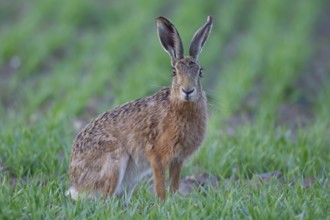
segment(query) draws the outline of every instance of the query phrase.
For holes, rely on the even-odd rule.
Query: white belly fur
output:
[[[125,201],[128,203],[132,194],[136,184],[147,175],[151,173],[151,169],[150,164],[146,157],[144,156],[140,156],[139,158],[134,160],[130,157],[128,161],[124,178],[120,185],[118,189],[118,191],[116,191],[116,195],[125,196]]]

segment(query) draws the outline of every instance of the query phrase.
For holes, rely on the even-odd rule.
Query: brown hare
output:
[[[172,86],[168,88],[163,88],[153,95],[127,103],[101,115],[92,121],[76,136],[72,148],[69,174],[72,185],[66,194],[74,199],[78,199],[78,193],[86,191],[90,198],[99,193],[104,197],[113,195],[124,196],[128,202],[136,184],[141,178],[152,170],[153,175],[155,194],[164,201],[166,195],[165,190],[165,169],[169,166],[170,192],[174,193],[179,187],[179,180],[183,162],[198,149],[202,142],[206,133],[207,117],[207,106],[206,97],[199,79],[202,74],[202,69],[198,62],[198,57],[212,29],[212,18],[208,16],[206,23],[196,32],[192,39],[188,57],[184,57],[183,46],[179,33],[173,24],[167,19],[163,17],[157,18],[157,28],[160,41],[166,52],[170,55],[173,72]]]

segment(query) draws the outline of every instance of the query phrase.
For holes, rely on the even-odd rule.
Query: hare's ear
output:
[[[182,58],[183,58],[183,46],[182,41],[178,32],[174,25],[167,19],[163,17],[158,17],[157,20],[157,29],[159,38],[162,45],[164,49],[171,57],[172,61],[172,66],[178,60]]]
[[[195,59],[197,60],[200,53],[211,31],[213,23],[212,22],[212,17],[208,15],[206,23],[200,28],[197,30],[192,39],[189,51],[189,55]]]

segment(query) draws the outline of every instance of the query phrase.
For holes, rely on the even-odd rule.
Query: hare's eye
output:
[[[202,77],[203,75],[203,70],[204,69],[200,68],[199,73],[199,77]]]
[[[173,66],[172,71],[172,76],[176,76],[176,70]]]

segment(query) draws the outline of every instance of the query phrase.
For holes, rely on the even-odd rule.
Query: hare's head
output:
[[[171,62],[173,70],[173,74],[172,91],[174,91],[174,95],[181,100],[186,101],[196,101],[201,94],[202,90],[199,78],[201,77],[202,73],[202,69],[198,62],[198,57],[211,31],[212,27],[212,17],[208,16],[206,23],[200,28],[197,31],[193,37],[190,46],[189,53],[189,57],[184,57],[184,53],[182,41],[178,32],[174,25],[167,19],[163,17],[157,18],[157,26],[159,38],[162,45],[164,49],[171,57]]]

